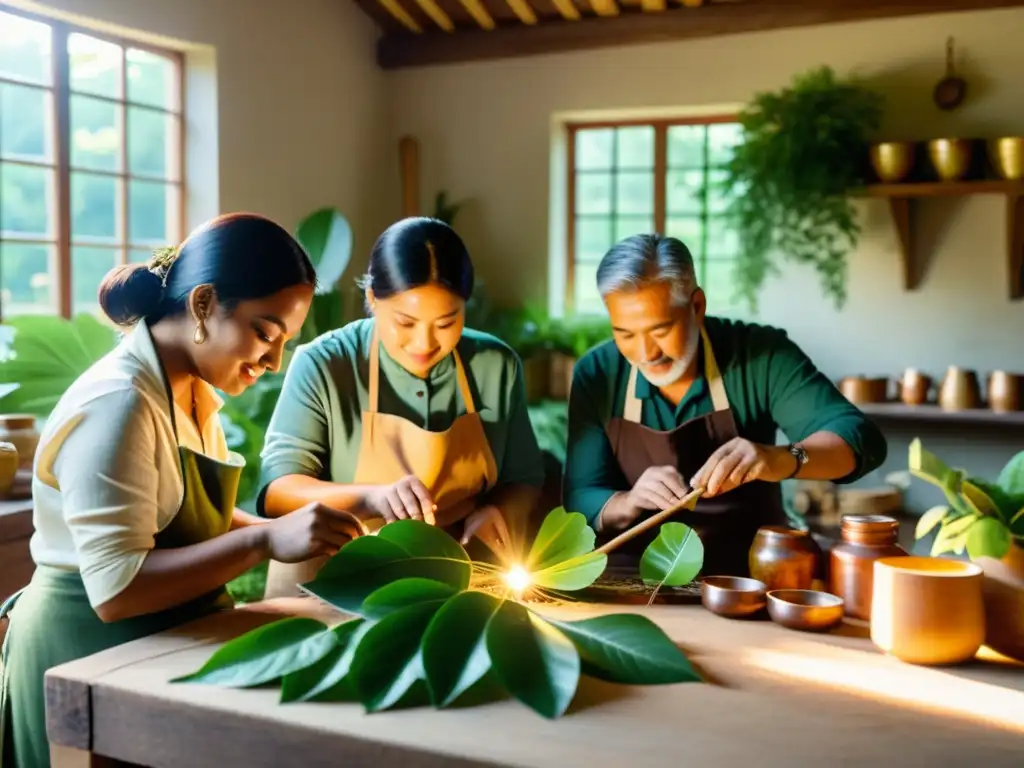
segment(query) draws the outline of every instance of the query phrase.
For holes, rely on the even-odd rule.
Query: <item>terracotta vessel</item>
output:
[[[980,387],[976,373],[972,370],[963,369],[956,366],[949,366],[939,389],[938,401],[941,408],[948,411],[956,411],[977,408],[981,405]]]
[[[1022,410],[1022,375],[1002,371],[994,371],[989,375],[986,391],[986,397],[990,409],[997,412],[1010,412]]]
[[[926,403],[933,384],[931,377],[915,369],[909,368],[903,374],[901,378],[896,380],[897,388],[900,400],[907,405],[920,405]]]
[[[879,649],[909,663],[927,665],[960,664],[973,658],[985,640],[985,612],[983,600],[983,570],[978,564],[944,558],[905,556],[874,560],[870,638]]]
[[[36,421],[35,417],[29,414],[2,414],[0,418],[0,442],[6,442],[14,445],[20,458],[20,469],[31,469],[40,436],[35,426]]]
[[[8,442],[0,442],[0,497],[8,492],[13,485],[20,463],[18,451],[14,445]]]
[[[983,557],[977,559],[977,563],[984,571],[983,593],[986,621],[985,644],[999,653],[1019,661],[1024,661],[1024,547],[1014,544],[1007,555],[1000,560]]]
[[[844,599],[846,616],[870,621],[874,561],[881,558],[903,556],[909,554],[897,544],[899,524],[896,519],[882,515],[845,515],[841,520],[841,541],[830,550],[829,592]]]
[[[839,388],[842,394],[852,403],[877,403],[884,402],[888,399],[889,379],[880,377],[872,378],[860,376],[842,378],[839,383]]]
[[[823,551],[808,532],[776,526],[764,526],[759,529],[749,552],[749,567],[751,577],[765,583],[767,591],[782,589],[810,589],[814,580],[820,573]]]

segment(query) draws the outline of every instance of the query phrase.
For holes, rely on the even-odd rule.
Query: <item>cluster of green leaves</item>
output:
[[[359,701],[369,713],[424,700],[438,708],[472,700],[472,691],[497,685],[547,719],[562,716],[574,697],[581,674],[620,684],[660,684],[700,681],[684,654],[653,622],[637,614],[621,613],[571,621],[542,616],[507,590],[470,587],[477,568],[460,545],[442,530],[417,520],[403,520],[384,526],[376,535],[354,539],[331,558],[305,589],[352,618],[333,626],[305,617],[290,617],[260,627],[221,646],[198,671],[177,680],[244,688],[280,682],[281,701]],[[594,534],[581,514],[555,510],[547,516],[524,563],[536,589],[570,592],[590,586],[605,569],[607,556],[593,551]]]
[[[1017,453],[1002,469],[995,483],[968,475],[962,470],[950,468],[935,455],[924,449],[919,438],[910,444],[908,468],[911,474],[941,488],[949,504],[934,507],[925,512],[918,521],[915,532],[916,539],[921,539],[939,526],[931,551],[932,557],[947,553],[963,554],[965,550],[972,559],[981,557],[1004,558],[1014,544],[1024,544],[1024,452]]]
[[[837,308],[846,301],[846,256],[856,245],[861,230],[848,195],[851,189],[863,184],[866,150],[871,133],[879,128],[883,112],[882,96],[853,82],[839,79],[830,67],[822,67],[797,76],[791,85],[778,92],[759,93],[739,116],[744,136],[727,166],[725,186],[732,201],[728,213],[737,230],[741,246],[735,274],[737,295],[756,309],[758,291],[769,273],[779,273],[772,257],[776,252],[797,263],[810,265],[818,271],[825,294],[832,297]]]

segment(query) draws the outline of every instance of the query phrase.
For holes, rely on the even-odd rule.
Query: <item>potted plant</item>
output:
[[[846,256],[856,245],[860,230],[848,192],[865,183],[866,151],[871,133],[879,128],[883,111],[882,96],[850,80],[838,78],[830,67],[821,67],[795,77],[791,85],[777,92],[758,93],[739,115],[743,135],[727,167],[724,186],[731,200],[728,214],[737,232],[741,246],[735,274],[736,292],[756,311],[758,291],[769,273],[777,273],[776,254],[818,270],[825,294],[831,296],[836,306],[842,308],[846,298]]]
[[[909,473],[942,489],[948,503],[931,508],[921,516],[916,526],[915,537],[921,539],[938,528],[931,550],[932,557],[950,553],[967,556],[981,566],[985,572],[986,645],[1012,658],[1024,659],[1024,451],[1013,456],[1002,469],[995,482],[971,476],[962,470],[950,468],[939,458],[923,448],[920,438],[910,444]]]
[[[556,400],[566,400],[570,392],[575,362],[594,346],[611,337],[610,325],[606,316],[581,314],[569,316],[553,322],[551,332],[550,380],[548,391],[549,397]]]

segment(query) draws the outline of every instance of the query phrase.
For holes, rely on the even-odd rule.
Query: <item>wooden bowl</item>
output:
[[[767,591],[767,605],[769,614],[772,620],[790,629],[805,631],[823,631],[831,628],[841,622],[844,614],[844,599],[831,594],[814,590],[784,589]]]
[[[875,172],[881,182],[886,183],[897,183],[905,180],[913,167],[915,156],[915,144],[911,142],[883,142],[871,145],[869,149],[870,161]]]
[[[766,584],[755,579],[731,576],[709,576],[701,579],[701,600],[705,608],[718,615],[730,618],[750,616],[766,606]]]

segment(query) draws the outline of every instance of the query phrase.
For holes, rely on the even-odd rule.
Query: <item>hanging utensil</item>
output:
[[[966,95],[967,85],[964,79],[956,75],[955,70],[954,47],[954,38],[950,36],[947,40],[947,52],[946,75],[935,87],[933,97],[935,104],[942,110],[953,110],[962,103]]]

